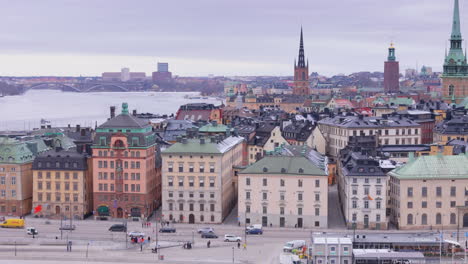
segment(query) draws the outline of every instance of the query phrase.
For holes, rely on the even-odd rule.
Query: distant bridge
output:
[[[70,92],[121,92],[136,91],[140,91],[144,90],[145,86],[145,82],[137,82],[125,83],[127,82],[101,83],[96,82],[90,83],[67,83],[45,82],[41,82],[39,83],[35,83],[24,87],[24,91],[32,90],[47,89],[60,90]]]

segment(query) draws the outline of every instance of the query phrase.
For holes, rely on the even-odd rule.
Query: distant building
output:
[[[433,156],[422,156],[414,160],[412,156],[407,164],[394,170],[389,173],[390,178],[389,182],[390,186],[390,221],[400,229],[445,229],[468,228],[468,203],[466,200],[468,181],[468,155],[446,156],[440,154]]]
[[[157,64],[157,68],[158,72],[168,72],[169,70],[169,64],[167,63],[162,62],[158,62]]]
[[[197,121],[204,121],[208,122],[211,121],[215,121],[221,125],[223,116],[222,115],[222,109],[211,104],[201,103],[194,103],[192,104],[188,104],[180,106],[178,111],[177,111],[175,119],[178,120],[190,120],[194,122]]]
[[[387,60],[384,65],[384,91],[387,93],[397,93],[400,91],[399,84],[399,63],[396,59],[395,54],[395,49],[392,43],[389,49],[388,59]]]
[[[188,223],[222,223],[234,206],[237,195],[237,191],[234,181],[234,168],[243,164],[244,137],[231,136],[222,140],[218,137],[191,139],[184,138],[162,152],[162,158],[163,168],[162,172],[163,194],[162,212],[164,220]]]
[[[309,79],[308,68],[308,61],[306,66],[304,53],[303,34],[302,29],[301,27],[300,43],[299,54],[297,65],[295,61],[294,78],[293,94],[297,96],[306,96],[310,95]]]
[[[336,263],[351,264],[353,259],[353,240],[348,237],[339,237],[331,235],[315,235],[315,233],[312,237],[312,246],[311,244],[312,254],[311,258],[313,261],[313,263]]]
[[[415,78],[417,75],[417,70],[415,69],[406,69],[405,72],[405,78],[410,79]]]
[[[121,72],[106,72],[102,73],[102,81],[114,82],[118,82],[123,81],[121,82],[132,81],[144,81],[146,78],[146,74],[143,72],[130,72],[130,68],[123,68],[122,67]]]
[[[97,128],[92,148],[94,208],[96,212],[95,217],[100,218],[120,218],[143,219],[147,217],[160,205],[161,197],[161,182],[160,159],[158,163],[158,147],[156,141],[156,136],[147,120],[138,118],[129,113],[127,103],[123,103],[121,114],[111,118]]]
[[[33,186],[33,174],[32,167],[33,161],[36,155],[51,149],[45,145],[42,139],[38,139],[29,141],[21,141],[2,136],[0,139],[0,215],[7,216],[15,216],[17,217],[26,215],[30,213],[32,208]]]
[[[468,141],[468,115],[451,117],[451,114],[449,119],[445,120],[441,123],[437,124],[434,130],[434,143],[445,144],[450,141],[454,139]]]
[[[448,54],[446,54],[443,70],[442,78],[443,82],[443,100],[448,103],[460,103],[466,97],[468,97],[468,66],[466,54],[464,54],[462,45],[463,39],[462,40],[459,9],[459,0],[454,0],[454,10],[452,26],[452,31],[450,41],[450,49]]]
[[[64,217],[76,219],[83,219],[85,215],[90,214],[93,210],[93,200],[92,171],[90,166],[91,162],[87,157],[87,154],[79,153],[73,150],[67,151],[58,148],[38,155],[34,161],[33,168],[33,207],[42,206],[42,210],[37,215],[59,219]]]
[[[326,172],[302,156],[267,156],[243,170],[239,174],[238,214],[240,224],[261,224],[265,226],[309,228],[328,228],[328,188]]]
[[[173,73],[169,72],[169,63],[159,62],[157,64],[157,71],[152,73],[152,81],[155,83],[159,82],[168,81],[172,79],[172,74]]]

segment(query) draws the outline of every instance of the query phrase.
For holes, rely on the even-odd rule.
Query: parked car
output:
[[[218,238],[218,236],[213,232],[205,232],[201,233],[201,238]]]
[[[159,229],[159,232],[162,233],[174,233],[176,232],[176,228],[172,227],[163,227]]]
[[[28,235],[38,235],[38,232],[36,228],[34,227],[27,227],[27,228],[26,230]]]
[[[61,230],[75,230],[75,225],[71,225],[67,224],[68,225],[63,225],[58,229]]]
[[[131,237],[144,237],[145,235],[145,233],[137,231],[132,231],[128,233],[128,236]]]
[[[126,226],[122,224],[116,224],[112,225],[109,229],[109,231],[116,232],[126,232],[127,230]]]
[[[242,238],[241,237],[230,234],[226,234],[224,237],[224,241],[227,242],[238,242],[242,241]]]
[[[261,229],[254,228],[252,229],[248,229],[246,230],[246,234],[258,234],[262,235],[263,234],[263,230]]]
[[[283,251],[287,252],[291,252],[292,250],[301,248],[306,245],[305,241],[303,240],[294,240],[286,243],[283,248]]]
[[[212,232],[213,234],[214,230],[214,229],[210,227],[204,227],[199,229],[198,228],[198,233],[207,233]]]

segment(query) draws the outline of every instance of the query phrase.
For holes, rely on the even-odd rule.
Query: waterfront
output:
[[[164,92],[108,92],[82,93],[64,92],[53,90],[33,90],[19,96],[8,96],[0,98],[0,130],[20,130],[36,128],[40,126],[40,120],[43,119],[50,121],[52,126],[63,126],[79,124],[83,126],[90,126],[94,127],[95,123],[100,124],[105,121],[109,116],[109,107],[113,105],[117,106],[117,112],[120,111],[121,102],[128,102],[130,110],[137,109],[138,113],[170,114],[175,113],[181,104],[206,102],[218,105],[222,102],[213,98],[205,99],[191,99],[185,98],[186,95],[191,96],[197,96],[197,92],[186,93]]]

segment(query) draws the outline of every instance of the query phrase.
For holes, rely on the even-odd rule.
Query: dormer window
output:
[[[263,172],[268,172],[268,168],[264,167],[263,170]]]
[[[299,168],[298,173],[304,173],[304,169],[303,168]]]

